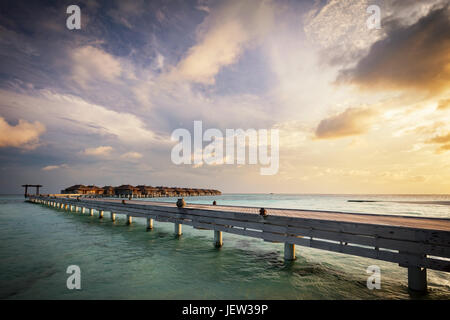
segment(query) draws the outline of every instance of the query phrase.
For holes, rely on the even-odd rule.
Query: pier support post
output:
[[[72,205],[70,205],[70,211],[73,212],[74,210],[74,206]]]
[[[222,247],[223,243],[222,236],[222,232],[220,231],[214,230],[214,244],[216,248],[218,248]]]
[[[182,234],[182,224],[178,223],[174,223],[174,232],[176,236],[181,236]]]
[[[115,221],[116,219],[116,214],[113,212],[110,213],[111,221]]]
[[[427,275],[426,268],[417,267],[413,267],[409,266],[408,269],[408,288],[413,291],[426,292],[427,290]]]
[[[295,246],[294,244],[286,243],[284,245],[284,259],[287,261],[295,260],[296,259],[295,252]]]
[[[154,229],[153,228],[153,220],[152,218],[148,218],[147,221],[147,231],[150,230]]]
[[[94,209],[90,209],[89,213],[91,217],[92,216],[94,215],[94,214],[93,210],[94,212]]]
[[[132,222],[132,216],[131,215],[127,215],[127,225],[130,225]]]
[[[83,207],[82,206],[81,213],[84,214],[85,213],[85,209],[87,208]]]
[[[65,204],[64,207],[65,210],[67,211],[69,207],[68,204]]]
[[[104,211],[102,210],[100,210],[99,213],[99,219],[102,219],[104,215]]]

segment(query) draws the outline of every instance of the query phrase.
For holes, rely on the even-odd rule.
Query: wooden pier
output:
[[[98,213],[100,218],[104,218],[104,212],[110,212],[111,220],[115,220],[116,214],[126,215],[128,224],[132,224],[132,217],[145,218],[147,222],[147,229],[151,230],[154,226],[153,220],[174,223],[174,233],[181,237],[183,224],[199,229],[213,230],[214,234],[214,246],[219,247],[223,245],[222,232],[257,238],[272,242],[284,243],[284,259],[294,261],[296,245],[392,262],[408,269],[408,287],[414,291],[427,291],[426,269],[450,272],[450,219],[438,218],[427,218],[385,215],[348,213],[324,211],[281,209],[209,205],[190,204],[180,208],[174,203],[162,202],[149,202],[134,200],[104,199],[77,199],[65,197],[40,196],[30,196],[29,201],[42,204],[64,210],[89,212],[92,217],[94,208]]]
[[[26,184],[21,186],[25,188],[24,195],[26,199],[29,195],[28,192],[28,188],[30,187],[34,187],[36,188],[36,192],[35,195],[39,195],[39,188],[43,187],[41,186],[43,185],[36,185]]]

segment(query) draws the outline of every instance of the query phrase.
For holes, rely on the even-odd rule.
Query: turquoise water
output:
[[[213,247],[213,232],[196,229],[183,225],[183,236],[178,239],[173,236],[173,224],[156,222],[152,232],[145,232],[145,219],[135,219],[130,227],[125,224],[125,217],[118,215],[116,222],[110,222],[108,213],[103,220],[78,213],[73,213],[24,202],[23,196],[1,196],[0,201],[0,299],[7,299],[368,299],[415,299],[408,292],[406,270],[395,264],[297,246],[297,261],[290,263],[283,262],[283,245],[224,233],[224,247],[218,250]],[[356,212],[441,217],[450,218],[450,196],[373,196],[331,195],[228,195],[210,197],[185,198],[187,202],[210,203],[215,199],[221,204],[269,207],[313,209]],[[450,274],[429,270],[428,277],[430,292],[422,298],[433,299],[450,299]],[[369,265],[378,265],[381,269],[381,290],[369,290],[366,286],[367,275],[366,270]],[[81,270],[81,290],[69,290],[66,286],[67,277],[66,270],[69,265],[78,265]],[[378,202],[346,202],[350,200],[370,200]],[[159,200],[176,202],[172,197]]]

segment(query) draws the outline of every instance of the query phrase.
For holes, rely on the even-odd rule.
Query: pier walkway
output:
[[[169,222],[174,223],[174,231],[179,237],[182,233],[182,225],[188,225],[198,229],[210,230],[214,231],[214,245],[219,248],[223,243],[222,232],[230,233],[262,239],[266,241],[284,243],[284,259],[295,260],[295,245],[303,246],[397,263],[408,270],[408,287],[415,291],[426,291],[427,287],[426,269],[450,272],[450,219],[412,217],[389,215],[363,214],[307,210],[281,209],[191,204],[178,208],[175,203],[132,200],[124,200],[105,198],[100,199],[40,196],[29,196],[29,201],[65,210],[86,212],[87,209],[92,216],[96,210],[100,218],[104,218],[104,212],[110,212],[110,218],[114,221],[117,213],[126,215],[128,224],[132,223],[132,217],[146,218],[149,231],[153,228],[153,221]]]

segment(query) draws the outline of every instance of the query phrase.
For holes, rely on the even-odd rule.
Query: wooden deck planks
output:
[[[270,216],[277,216],[310,219],[343,222],[362,223],[367,224],[393,226],[422,229],[450,231],[450,219],[438,218],[409,217],[403,216],[369,214],[336,212],[286,209],[266,208]],[[194,209],[201,209],[215,211],[220,211],[240,213],[255,214],[259,215],[259,208],[247,207],[219,206],[194,204],[188,204],[185,208]],[[125,201],[128,204],[171,207],[175,207],[175,204],[165,202],[141,201]],[[105,202],[120,203],[122,200],[110,199],[89,199],[89,201],[98,201]]]
[[[123,204],[121,199],[98,199],[50,198],[41,196],[38,199],[48,202],[56,201],[71,206],[85,207],[102,211],[108,211],[133,217],[151,218],[157,221],[189,225],[197,228],[225,232],[262,239],[263,241],[281,242],[336,252],[394,262],[406,267],[417,266],[450,272],[450,219],[405,217],[401,216],[351,213],[306,210],[278,209],[267,208],[268,216],[264,217],[259,215],[259,208],[189,204],[184,208],[177,208],[175,203],[146,201],[128,200]]]

